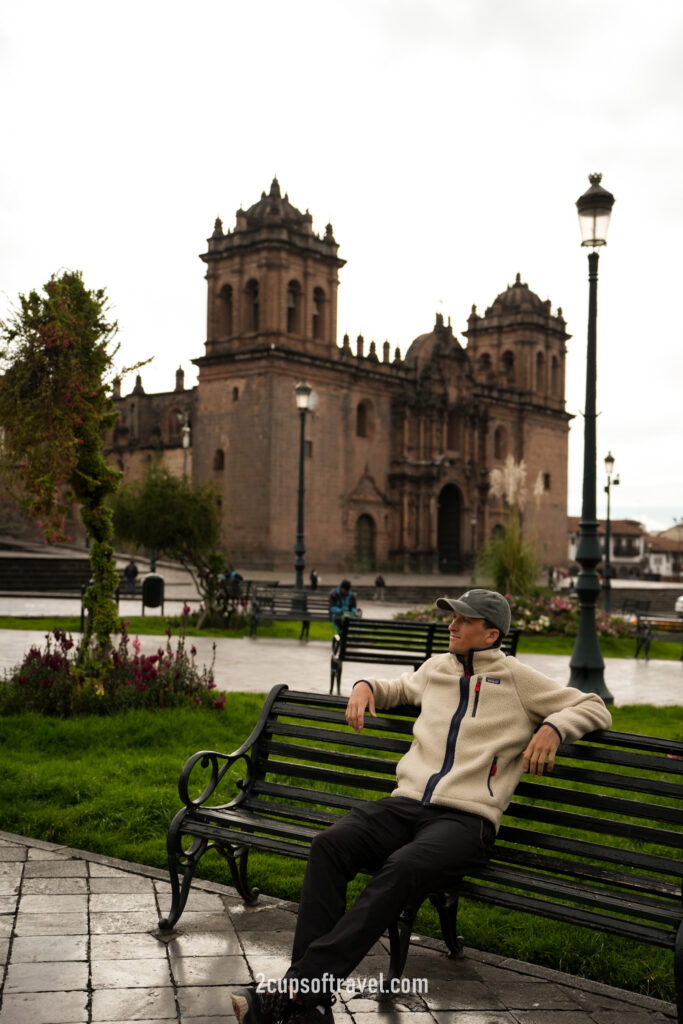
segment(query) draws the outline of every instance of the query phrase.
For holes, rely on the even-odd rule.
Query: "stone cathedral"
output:
[[[566,561],[568,415],[564,399],[567,331],[560,308],[555,314],[518,276],[481,315],[473,305],[461,341],[439,314],[431,330],[413,340],[403,356],[388,345],[337,339],[337,292],[343,260],[330,223],[323,234],[314,233],[312,217],[294,207],[275,181],[251,208],[237,211],[234,227],[226,231],[218,219],[202,258],[207,270],[207,320],[204,352],[193,360],[198,369],[198,386],[185,389],[182,369],[177,372],[174,391],[147,395],[139,377],[131,394],[116,399],[120,420],[108,440],[113,459],[128,477],[139,475],[150,460],[160,459],[174,471],[214,482],[221,493],[226,548],[235,566],[291,571],[296,528],[300,425],[293,388],[301,380],[313,387],[314,408],[306,414],[304,440],[306,565],[322,571],[463,571],[505,518],[504,501],[491,492],[490,473],[510,456],[527,466],[527,498],[523,511],[524,531],[536,542],[541,563]]]

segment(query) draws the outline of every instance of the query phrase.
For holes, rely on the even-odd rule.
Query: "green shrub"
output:
[[[97,657],[89,649],[87,658],[81,642],[76,644],[70,634],[58,629],[47,635],[44,649],[33,646],[20,665],[6,672],[0,682],[0,714],[5,715],[33,712],[65,718],[84,714],[107,715],[126,710],[189,706],[204,706],[221,710],[225,703],[225,695],[214,693],[213,660],[210,666],[198,667],[195,661],[196,651],[193,645],[188,652],[184,633],[181,629],[174,651],[168,627],[166,643],[150,656],[142,654],[138,637],[131,641],[123,621],[120,642],[109,654]]]

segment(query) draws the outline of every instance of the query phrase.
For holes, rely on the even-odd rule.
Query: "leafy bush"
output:
[[[5,673],[0,682],[0,715],[34,712],[62,717],[85,714],[107,715],[132,709],[149,709],[188,706],[200,706],[223,710],[226,695],[214,693],[216,686],[213,676],[213,664],[199,668],[195,663],[196,651],[193,645],[188,652],[182,629],[174,651],[171,641],[171,629],[167,629],[167,643],[151,655],[142,654],[138,637],[131,641],[123,622],[119,644],[106,657],[94,658],[89,650],[87,658],[81,642],[75,643],[70,635],[58,629],[47,635],[44,649],[33,646],[20,665]]]
[[[538,594],[531,596],[521,597],[505,594],[511,607],[512,617],[511,627],[521,629],[523,633],[552,636],[573,636],[577,634],[579,613],[578,603],[575,597],[547,596]],[[631,634],[628,620],[620,616],[598,613],[596,617],[598,635],[604,637],[625,637]],[[439,610],[433,607],[419,608],[398,615],[395,617],[422,622],[436,621],[449,622],[452,616],[452,612]]]

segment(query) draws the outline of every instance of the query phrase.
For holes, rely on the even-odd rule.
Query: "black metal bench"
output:
[[[313,592],[309,590],[297,591],[292,587],[264,586],[254,588],[252,601],[250,625],[250,635],[255,637],[260,620],[301,621],[300,639],[308,639],[310,621],[330,621],[329,610],[329,603],[327,595]]]
[[[474,899],[673,950],[679,1021],[683,1021],[683,922],[681,850],[683,846],[683,742],[598,730],[576,743],[562,745],[551,777],[524,777],[503,820],[491,865],[465,878],[457,891],[436,892],[428,896],[437,908],[444,939],[452,956],[462,955],[463,940],[457,934],[458,899]],[[231,754],[203,750],[187,760],[178,783],[183,806],[170,825],[167,842],[172,898],[170,913],[158,923],[162,931],[174,928],[184,910],[195,870],[204,853],[213,848],[227,861],[234,884],[247,905],[256,903],[260,891],[248,883],[248,859],[250,849],[305,859],[314,834],[363,800],[386,796],[394,789],[396,761],[409,748],[417,707],[399,707],[367,718],[365,730],[358,735],[345,725],[346,698],[294,691],[281,684],[271,689],[252,734]],[[417,907],[408,907],[390,930],[390,977],[401,977]]]
[[[428,658],[436,654],[448,652],[449,646],[449,632],[447,623],[431,622],[416,622],[405,620],[381,620],[349,618],[343,621],[340,631],[333,637],[330,673],[330,693],[334,692],[334,687],[340,693],[342,666],[345,661],[354,662],[413,666],[415,670]],[[515,628],[507,634],[500,648],[507,654],[512,655],[516,653],[520,630]]]
[[[683,643],[683,619],[673,616],[636,613],[635,636],[636,646],[634,655],[637,659],[642,650],[645,660],[649,659],[651,642],[655,640]],[[683,660],[683,647],[680,659]]]

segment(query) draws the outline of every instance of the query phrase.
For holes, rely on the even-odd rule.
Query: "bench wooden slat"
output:
[[[319,780],[327,783],[350,787],[354,789],[369,790],[386,793],[391,792],[395,787],[395,779],[382,779],[374,776],[358,777],[355,773],[336,771],[321,767],[314,767],[294,762],[280,762],[270,760],[268,767],[269,772],[292,778],[306,778]]]
[[[269,753],[304,759],[307,764],[316,767],[320,765],[334,765],[347,768],[353,772],[374,772],[389,775],[395,778],[397,762],[387,759],[364,757],[354,754],[316,747],[303,746],[272,741],[267,744],[266,749]]]
[[[340,731],[334,735],[334,742],[346,746],[355,746],[399,753],[404,753],[409,749],[410,740],[394,739],[383,736],[360,735],[349,731],[348,726],[345,731]],[[304,727],[288,723],[278,723],[268,730],[269,735],[299,737],[324,741],[330,741],[330,730],[320,729],[308,726]]]
[[[610,909],[654,922],[673,924],[680,919],[680,913],[669,901],[644,894],[615,892],[615,890],[594,885],[589,886],[524,868],[509,871],[497,864],[489,872],[482,872],[482,879],[489,878],[498,885],[508,885],[516,889],[523,887],[525,892],[532,892],[538,896],[549,896],[563,900],[606,910]]]
[[[664,804],[649,804],[646,809],[639,800],[630,800],[582,790],[563,789],[563,801],[567,804],[598,810],[603,814],[610,812],[622,814],[632,818],[663,822],[676,823],[680,822],[680,807],[668,806]],[[556,800],[555,788],[538,783],[521,781],[516,790],[516,797],[530,797],[535,800]]]
[[[283,783],[263,780],[256,780],[250,791],[255,796],[263,795],[281,798],[286,801],[293,800],[315,804],[322,804],[326,806],[347,811],[358,805],[358,796],[345,795],[329,791],[325,792],[323,798],[320,790],[302,788]]]
[[[501,826],[498,838],[498,844],[503,840],[516,842],[529,849],[539,848],[552,850],[562,854],[573,854],[579,857],[598,859],[603,862],[620,864],[623,868],[629,866],[639,870],[656,872],[676,878],[681,870],[681,860],[624,847],[604,845],[582,839],[573,839],[565,833],[544,832],[512,825],[505,824]]]
[[[480,902],[486,902],[516,910],[562,921],[609,933],[662,947],[671,947],[670,930],[663,931],[655,927],[642,924],[620,917],[612,917],[608,915],[581,909],[571,905],[564,905],[501,889],[492,889],[481,883],[465,880],[462,884],[459,895],[476,899]]]
[[[604,788],[612,788],[618,790],[625,789],[654,796],[659,796],[674,800],[683,801],[683,786],[654,778],[643,778],[632,775],[622,776],[615,772],[602,772],[584,768],[572,768],[557,762],[551,777],[565,781],[575,781],[587,785],[592,785]]]
[[[535,850],[514,848],[500,844],[496,847],[495,858],[496,864],[507,863],[519,865],[523,868],[537,868],[544,871],[559,874],[568,874],[576,878],[581,878],[591,881],[606,881],[627,889],[646,892],[655,895],[678,898],[679,893],[678,886],[661,878],[650,875],[646,876],[630,873],[609,867],[600,866],[579,860],[570,860],[566,857],[550,855]]]

